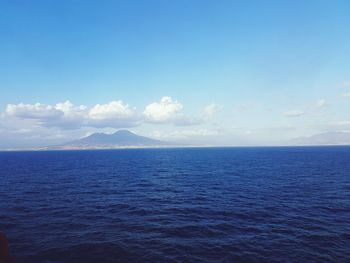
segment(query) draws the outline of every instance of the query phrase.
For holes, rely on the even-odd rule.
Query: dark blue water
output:
[[[97,151],[17,152],[0,153],[0,231],[5,232],[9,238],[11,253],[17,257],[17,262],[239,262],[350,262],[350,147],[312,147],[308,148],[239,148],[187,149],[152,149]]]

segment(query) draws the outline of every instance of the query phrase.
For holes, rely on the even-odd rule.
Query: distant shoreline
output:
[[[66,148],[46,148],[46,147],[22,149],[0,149],[0,152],[44,152],[67,151],[93,151],[116,150],[136,150],[141,149],[139,150],[146,149],[188,149],[199,148],[197,149],[204,148],[204,149],[211,148],[318,148],[325,147],[329,148],[338,147],[350,147],[350,144],[344,144],[342,145],[269,145],[257,146],[252,145],[230,146],[216,146],[206,145],[194,146],[196,145],[184,146],[185,145],[179,146],[134,146],[102,147],[97,147],[75,148],[68,147]]]

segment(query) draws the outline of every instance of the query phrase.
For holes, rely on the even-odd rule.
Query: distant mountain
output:
[[[76,140],[66,143],[55,147],[64,148],[109,148],[132,147],[151,147],[170,146],[173,144],[153,139],[146,137],[137,135],[127,130],[120,130],[112,134],[99,133],[95,133],[89,136]]]
[[[289,144],[296,145],[350,145],[350,132],[326,132],[328,133],[323,133],[314,135],[309,137],[303,137],[292,139]]]

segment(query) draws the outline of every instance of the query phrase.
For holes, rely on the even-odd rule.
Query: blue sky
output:
[[[350,132],[350,2],[345,0],[289,1],[111,1],[24,1],[0,1],[0,147],[33,146],[54,143],[80,137],[96,131],[110,132],[122,128],[128,128],[138,133],[162,139],[220,145],[249,145],[284,144],[291,139],[323,133]]]

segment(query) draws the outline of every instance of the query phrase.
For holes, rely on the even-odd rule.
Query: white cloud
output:
[[[119,101],[113,101],[109,103],[105,104],[98,104],[93,107],[89,112],[89,116],[93,119],[99,120],[110,119],[129,119],[134,117],[135,113],[134,109],[131,109],[128,104],[123,103],[121,100],[117,100]]]
[[[57,127],[63,129],[78,129],[82,127],[98,127],[102,128],[109,127],[119,128],[136,126],[138,120],[136,112],[126,104],[119,100],[120,101],[115,101],[105,104],[98,104],[90,109],[86,106],[83,105],[79,106],[75,106],[70,102],[68,101],[54,105],[47,105],[38,103],[36,104],[25,104],[21,103],[16,105],[12,104],[7,105],[5,112],[6,117],[13,117],[18,120],[22,121],[26,119],[35,121],[35,125],[39,125],[43,127]]]
[[[217,113],[221,111],[223,107],[220,105],[213,103],[212,103],[208,105],[204,108],[204,112],[206,116],[212,116]]]
[[[305,112],[300,110],[292,110],[290,111],[284,112],[284,116],[287,117],[297,117],[301,116],[305,114]]]
[[[63,103],[57,103],[55,107],[56,109],[61,111],[64,113],[65,117],[70,117],[81,116],[86,114],[88,108],[86,106],[82,105],[76,107],[69,101],[67,101]]]
[[[350,92],[348,92],[343,94],[342,93],[341,97],[345,97],[346,98],[350,97]]]
[[[89,114],[87,122],[87,126],[96,127],[108,127],[123,128],[132,127],[136,126],[139,122],[139,118],[138,117],[135,109],[126,104],[120,100],[116,101],[113,101],[109,103],[105,104],[98,104],[93,107],[89,112]]]
[[[17,118],[38,119],[42,119],[55,118],[59,117],[63,115],[63,112],[55,108],[54,106],[37,103],[35,104],[25,104],[22,103],[18,104],[8,104],[5,110],[5,113],[10,116],[19,117]]]
[[[160,102],[155,102],[147,105],[143,113],[146,122],[160,124],[165,124],[169,123],[173,124],[177,126],[189,126],[202,124],[206,122],[211,117],[217,113],[222,110],[223,106],[213,103],[207,105],[202,111],[200,115],[196,116],[188,116],[182,113],[183,108],[183,104],[176,100],[173,100],[171,97],[165,96],[161,98]]]
[[[88,107],[83,105],[78,106],[74,106],[70,101],[67,101],[63,103],[57,103],[55,106],[56,109],[61,111],[63,113],[62,117],[56,120],[52,120],[51,122],[47,122],[45,126],[49,126],[60,127],[66,129],[76,129],[81,127],[85,125],[87,120],[88,111]]]
[[[221,110],[222,108],[221,106],[213,103],[206,106],[200,116],[188,116],[182,113],[183,108],[183,104],[176,100],[173,100],[171,97],[165,96],[161,98],[160,102],[155,102],[147,105],[143,113],[146,122],[158,124],[173,124],[176,126],[189,126],[202,124],[210,117]]]
[[[160,102],[155,102],[148,105],[146,107],[143,113],[146,119],[146,121],[154,123],[167,123],[172,122],[178,118],[179,118],[181,112],[183,108],[183,105],[179,102],[167,96],[163,96],[165,97],[162,97]]]
[[[321,99],[317,101],[316,106],[318,108],[323,108],[327,106],[328,106],[327,100],[326,102],[324,99]]]

